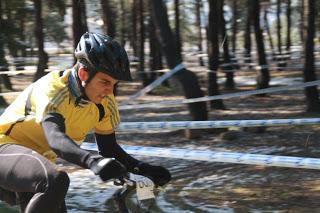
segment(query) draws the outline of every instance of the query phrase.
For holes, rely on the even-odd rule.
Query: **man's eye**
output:
[[[101,81],[101,83],[105,85],[109,85],[111,83],[107,81]]]

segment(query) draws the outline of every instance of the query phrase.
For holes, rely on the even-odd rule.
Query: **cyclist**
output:
[[[5,111],[0,118],[0,198],[10,204],[19,204],[22,212],[66,212],[65,198],[69,185],[69,178],[66,172],[57,169],[54,163],[57,157],[91,170],[104,181],[122,176],[129,172],[131,172],[149,177],[158,185],[163,185],[170,181],[171,177],[170,172],[162,166],[155,166],[139,161],[128,154],[117,144],[114,130],[120,121],[118,109],[113,93],[114,86],[120,81],[131,81],[127,52],[117,42],[110,37],[96,33],[84,33],[81,38],[74,53],[78,62],[70,69],[63,71],[53,71],[27,87]],[[79,145],[87,133],[94,130],[99,151],[98,156],[80,148]]]

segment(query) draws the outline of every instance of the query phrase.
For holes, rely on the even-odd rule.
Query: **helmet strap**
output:
[[[73,68],[68,80],[69,82],[69,86],[71,93],[75,98],[75,104],[78,105],[84,105],[90,102],[85,93],[83,82],[80,79],[78,71],[79,69],[76,67]]]
[[[94,71],[90,71],[89,73],[88,71],[88,77],[84,82],[85,85],[89,83],[93,78],[96,74],[98,72]]]

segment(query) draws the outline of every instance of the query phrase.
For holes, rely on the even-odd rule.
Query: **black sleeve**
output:
[[[95,133],[96,137],[96,139],[99,151],[99,154],[107,158],[113,157],[119,161],[124,165],[125,165],[128,171],[133,171],[134,168],[140,161],[134,158],[123,150],[116,140],[115,133],[110,134],[106,135]]]
[[[65,134],[65,126],[64,119],[62,115],[58,113],[48,113],[43,119],[41,123],[42,127],[49,146],[57,155],[63,159],[80,166],[85,168],[89,168],[88,160],[91,155],[91,153],[87,151],[82,149],[71,139]]]

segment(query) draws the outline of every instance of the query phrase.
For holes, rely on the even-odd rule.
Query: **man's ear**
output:
[[[82,81],[86,81],[88,78],[88,74],[86,70],[85,71],[84,67],[80,66],[80,68],[78,70],[78,75],[80,80]]]

